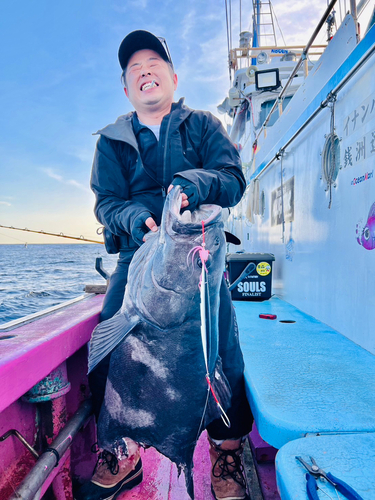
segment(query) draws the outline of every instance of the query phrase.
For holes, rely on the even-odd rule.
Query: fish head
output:
[[[225,253],[225,240],[224,225],[222,219],[222,208],[217,205],[202,205],[191,213],[188,209],[181,213],[181,186],[175,186],[168,194],[164,208],[160,230],[158,253],[158,257],[154,262],[154,276],[157,276],[159,283],[167,287],[174,286],[175,290],[186,292],[190,287],[197,287],[201,275],[202,265],[200,250],[204,247],[208,252],[208,258],[205,263],[210,284],[215,287],[221,280],[224,269]],[[185,279],[175,281],[176,273]]]
[[[225,238],[221,207],[214,205],[201,205],[198,210],[181,212],[181,187],[175,186],[168,195],[164,206],[160,230],[150,235],[135,254],[129,268],[128,283],[123,308],[129,308],[130,301],[138,315],[159,328],[166,329],[181,325],[190,319],[199,317],[200,292],[199,285],[202,272],[202,264],[199,251],[203,246],[203,226],[204,232],[205,247],[209,254],[206,264],[208,285],[210,290],[211,312],[215,313],[224,270],[225,252]]]
[[[365,226],[362,231],[361,238],[361,243],[364,248],[368,250],[371,250],[375,248],[375,216],[373,217],[369,217]]]

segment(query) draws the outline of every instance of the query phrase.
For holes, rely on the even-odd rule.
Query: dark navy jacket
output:
[[[208,112],[193,110],[184,105],[182,98],[178,103],[174,103],[170,114],[164,117],[161,126],[159,143],[159,150],[162,157],[156,169],[152,172],[143,165],[132,123],[133,112],[119,117],[116,122],[97,132],[100,136],[97,142],[92,171],[91,187],[96,196],[95,215],[108,231],[118,237],[120,250],[130,256],[138,247],[131,237],[130,229],[133,218],[143,213],[150,213],[158,225],[160,225],[165,193],[176,174],[194,183],[198,190],[200,204],[205,203],[213,203],[225,207],[235,206],[240,200],[246,186],[238,153],[218,119]]]

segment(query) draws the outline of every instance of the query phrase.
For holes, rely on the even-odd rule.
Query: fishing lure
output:
[[[230,428],[231,424],[229,418],[220,403],[216,395],[212,385],[209,373],[208,363],[207,340],[206,308],[208,301],[208,285],[207,274],[208,272],[206,264],[209,257],[209,250],[206,250],[204,221],[202,219],[202,245],[194,247],[188,254],[188,258],[192,253],[192,260],[193,260],[198,251],[202,267],[202,272],[201,272],[199,285],[200,291],[200,303],[201,325],[201,335],[203,352],[206,370],[206,380],[208,385],[208,389],[211,393],[215,401],[220,413],[220,415],[225,425]]]

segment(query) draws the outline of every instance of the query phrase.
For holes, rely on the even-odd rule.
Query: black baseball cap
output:
[[[121,68],[125,70],[129,61],[129,60],[134,53],[140,50],[149,49],[157,53],[167,62],[173,65],[171,59],[168,48],[164,39],[158,37],[147,31],[141,30],[137,30],[128,34],[121,43],[119,49],[118,56]]]

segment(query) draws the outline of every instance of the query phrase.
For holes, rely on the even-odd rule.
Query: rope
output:
[[[331,144],[330,153],[331,160],[328,173],[327,171],[327,180],[329,187],[329,203],[328,208],[331,209],[332,199],[332,188],[333,178],[336,168],[336,161],[335,138],[335,108],[336,96],[334,95],[330,96],[331,105],[330,134],[330,140]]]

